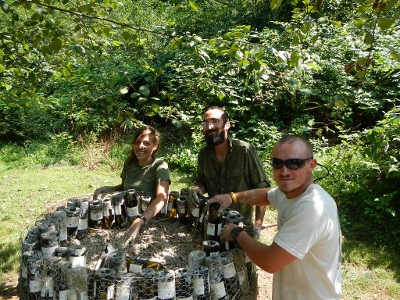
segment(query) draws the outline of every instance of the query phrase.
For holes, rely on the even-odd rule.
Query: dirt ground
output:
[[[186,225],[182,225],[178,220],[160,219],[154,219],[145,225],[141,234],[129,248],[124,250],[131,255],[162,263],[164,267],[174,269],[188,266],[188,255],[191,251],[201,249],[202,237],[192,233]],[[119,247],[115,245],[124,232],[123,230],[96,230],[79,242],[87,247],[86,258],[87,267],[93,269],[97,261],[99,256],[106,245],[112,243],[115,248]],[[258,294],[257,299],[262,300],[270,300],[272,289],[272,275],[257,268],[258,282]],[[3,274],[4,282],[1,283],[4,291],[0,299],[18,299],[17,288],[19,274]],[[262,230],[260,235],[262,242],[270,241],[275,232],[276,228],[272,226]],[[245,300],[249,299],[247,295],[244,295],[241,300]]]

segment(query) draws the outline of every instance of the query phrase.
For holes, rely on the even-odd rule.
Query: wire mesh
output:
[[[20,269],[18,291],[20,299],[34,300],[38,299],[85,300],[109,299],[114,300],[170,300],[174,299],[187,300],[236,300],[257,290],[257,275],[256,268],[236,243],[230,243],[228,249],[219,246],[218,251],[207,251],[207,258],[204,251],[195,250],[203,255],[195,261],[187,254],[187,263],[175,269],[148,261],[131,259],[123,250],[110,251],[95,267],[87,265],[87,246],[74,242],[79,237],[91,234],[85,224],[106,230],[112,229],[100,224],[100,213],[103,209],[102,202],[91,203],[88,199],[73,199],[68,202],[70,214],[61,207],[30,228],[21,244]],[[197,224],[195,217],[185,215],[191,226],[182,226],[182,230],[187,230],[193,234],[198,234],[204,239],[204,235],[194,229]],[[229,211],[229,220],[241,221],[246,231],[251,233],[252,227],[235,211]],[[143,193],[137,193],[139,200],[143,198]],[[124,198],[119,195],[118,200],[122,203]],[[92,215],[96,222],[89,222]],[[202,240],[208,246],[210,241]],[[94,206],[95,213],[89,211]],[[70,207],[83,208],[74,210]],[[66,240],[64,231],[68,232]],[[79,221],[85,217],[87,221]]]

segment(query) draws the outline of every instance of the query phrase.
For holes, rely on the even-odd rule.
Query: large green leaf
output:
[[[279,8],[281,6],[282,2],[282,0],[271,0],[270,6],[271,10],[275,10]]]
[[[393,20],[391,19],[382,19],[378,20],[378,26],[379,26],[381,30],[385,30],[389,28],[393,25]]]

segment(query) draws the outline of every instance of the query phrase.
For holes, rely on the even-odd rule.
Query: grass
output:
[[[45,167],[36,165],[32,162],[20,164],[21,158],[6,162],[7,152],[2,151],[2,161],[0,161],[0,271],[0,298],[15,291],[19,273],[20,243],[27,229],[34,225],[35,221],[42,218],[48,207],[52,207],[52,203],[73,197],[85,197],[90,195],[96,187],[104,185],[112,185],[120,183],[119,175],[122,164],[122,154],[109,159],[107,165],[97,162],[104,161],[104,153],[99,149],[92,147],[91,153],[86,155],[85,164],[75,165],[61,162],[57,164]],[[343,271],[343,299],[397,299],[400,294],[400,256],[393,250],[349,239],[344,236],[342,265]],[[171,168],[171,177],[172,181],[171,190],[179,190],[183,187],[190,187],[189,176],[181,170]],[[265,223],[274,223],[275,213],[274,209],[268,209],[265,219]],[[17,154],[13,150],[13,158]],[[271,239],[263,241],[269,243]]]

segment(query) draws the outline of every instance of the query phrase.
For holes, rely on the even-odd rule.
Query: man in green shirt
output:
[[[196,208],[198,201],[198,196],[207,193],[211,197],[220,194],[243,191],[253,188],[269,187],[270,183],[266,176],[263,166],[254,146],[250,143],[228,137],[228,131],[230,128],[230,121],[227,113],[224,109],[217,106],[211,106],[204,111],[202,124],[203,132],[205,136],[206,144],[200,151],[198,155],[197,174],[195,184],[189,196],[189,205]],[[256,207],[241,203],[231,205],[231,209],[236,210],[245,217],[254,222],[256,228],[260,230],[262,225],[265,212],[265,207]]]

